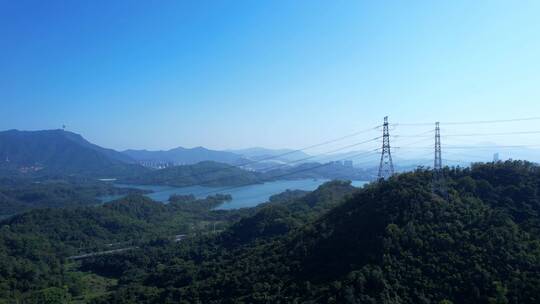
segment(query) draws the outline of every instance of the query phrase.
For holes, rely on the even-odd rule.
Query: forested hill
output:
[[[91,179],[81,179],[83,180],[71,179],[46,180],[42,181],[32,179],[0,178],[0,220],[9,216],[33,209],[42,208],[71,208],[79,206],[96,205],[102,203],[96,198],[105,195],[136,193],[142,193],[145,191],[133,189],[114,187],[112,184],[103,182],[95,181]]]
[[[449,201],[431,193],[431,172],[422,170],[396,176],[385,182],[370,185],[316,217],[288,227],[293,229],[271,230],[271,234],[247,235],[243,243],[230,247],[226,237],[188,245],[155,247],[134,255],[119,256],[113,260],[98,260],[87,264],[85,269],[117,269],[113,276],[126,283],[100,303],[277,303],[538,303],[540,299],[540,168],[529,163],[517,162],[476,165],[469,169],[446,169]],[[301,221],[289,208],[279,205],[267,206],[254,215],[253,227],[259,227],[256,223],[267,219],[273,223]],[[243,223],[251,223],[248,217]]]
[[[17,173],[23,176],[48,175],[70,175],[74,174],[98,177],[115,177],[136,174],[146,171],[143,167],[137,165],[127,156],[114,150],[100,147],[87,141],[79,134],[61,130],[26,131],[11,130],[0,132],[0,174],[8,171],[10,176]]]
[[[209,221],[219,224],[237,219],[236,212],[211,212],[212,209],[231,197],[218,195],[199,200],[191,196],[177,197],[169,204],[163,204],[139,195],[132,195],[120,200],[99,206],[58,209],[44,209],[34,210],[0,221],[0,303],[71,303],[67,299],[95,294],[101,283],[106,282],[101,278],[76,271],[69,267],[75,262],[67,257],[117,249],[136,250],[138,247],[153,241],[167,242],[179,234],[190,234],[206,230]]]
[[[234,186],[252,184],[260,182],[261,178],[256,172],[247,171],[231,165],[210,161],[205,161],[192,165],[176,166],[158,170],[150,171],[144,174],[123,179],[121,182],[133,184],[141,184],[164,185],[175,186],[179,187],[195,185],[208,186]]]

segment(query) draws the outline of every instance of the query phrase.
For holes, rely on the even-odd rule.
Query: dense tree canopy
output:
[[[492,164],[476,165],[469,169],[446,169],[449,201],[431,193],[431,172],[422,170],[397,176],[386,182],[370,185],[328,211],[321,211],[317,217],[295,217],[294,212],[303,201],[303,208],[310,208],[306,197],[287,203],[265,206],[257,213],[232,226],[218,238],[191,245],[162,247],[160,254],[152,254],[154,248],[147,253],[156,259],[146,268],[140,265],[133,266],[145,273],[141,278],[127,282],[103,302],[129,303],[129,299],[141,303],[165,303],[179,301],[189,303],[465,303],[537,303],[540,299],[540,240],[537,233],[540,177],[539,168],[523,161]],[[119,277],[123,278],[133,270],[126,264]],[[91,270],[93,261],[86,266]]]
[[[144,191],[135,189],[114,187],[111,183],[101,182],[90,179],[73,177],[51,178],[46,179],[38,178],[34,179],[24,178],[10,178],[0,177],[0,219],[26,211],[39,208],[50,208],[73,207],[95,205],[101,202],[96,198],[100,196],[119,194],[138,193],[143,193]]]
[[[170,205],[162,205],[136,195],[101,207],[34,211],[3,221],[0,243],[0,298],[37,303],[46,299],[100,303],[434,303],[539,303],[540,296],[540,167],[527,162],[511,161],[502,163],[475,164],[470,168],[444,168],[448,198],[431,193],[432,172],[422,169],[357,189],[344,182],[329,182],[313,192],[288,191],[257,207],[238,211],[216,211],[212,208],[227,197],[220,196],[198,201],[189,196],[172,197]],[[138,248],[111,255],[96,255],[75,263],[64,258],[78,253],[81,241],[87,248],[103,249],[103,244],[127,242]],[[170,237],[178,234],[190,235],[179,242]],[[88,286],[95,286],[100,293],[90,292]]]
[[[208,222],[227,222],[239,217],[235,213],[213,212],[209,211],[230,197],[219,195],[202,200],[189,197],[180,202],[175,202],[166,205],[151,200],[140,195],[132,195],[120,200],[99,206],[58,209],[38,209],[14,216],[0,222],[0,298],[23,298],[34,291],[50,287],[62,287],[66,281],[65,266],[73,261],[67,258],[90,252],[100,252],[120,248],[131,248],[159,240],[167,242],[180,234],[193,234],[206,231]]]

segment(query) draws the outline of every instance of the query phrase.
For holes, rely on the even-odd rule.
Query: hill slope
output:
[[[231,165],[210,161],[206,161],[192,165],[176,166],[158,170],[151,171],[141,175],[124,179],[122,182],[132,184],[142,184],[165,185],[181,187],[194,185],[209,186],[233,186],[253,184],[259,182],[259,175],[254,172],[247,171]]]
[[[0,132],[0,167],[5,170],[27,174],[76,174],[98,176],[113,176],[129,174],[144,171],[139,165],[134,165],[133,160],[121,153],[113,150],[100,147],[89,142],[79,135],[71,132],[60,130],[26,131],[11,130]]]
[[[469,303],[537,303],[540,299],[540,239],[538,231],[540,220],[540,168],[529,163],[509,162],[474,166],[471,170],[446,170],[450,191],[450,200],[446,201],[431,193],[431,172],[423,171],[400,175],[387,182],[369,185],[318,218],[310,219],[298,228],[290,225],[291,209],[282,204],[273,210],[265,209],[242,222],[263,229],[261,237],[245,234],[247,242],[228,249],[227,238],[182,249],[173,247],[163,248],[174,260],[156,258],[152,263],[163,263],[159,268],[147,267],[137,263],[124,269],[123,279],[136,268],[146,273],[141,279],[125,285],[103,303],[121,303],[127,299],[141,303],[158,303],[180,298],[187,303]],[[230,234],[242,236],[234,231],[240,227],[233,226]]]
[[[132,195],[117,201],[94,207],[82,207],[63,209],[40,209],[17,215],[0,222],[0,303],[72,303],[68,301],[44,301],[40,295],[57,291],[63,295],[79,296],[86,288],[90,294],[94,294],[92,282],[88,282],[78,273],[69,272],[64,266],[74,263],[69,256],[122,248],[136,249],[138,244],[144,244],[143,240],[159,239],[164,243],[178,234],[188,234],[194,230],[198,231],[207,229],[199,224],[205,220],[226,221],[231,213],[209,212],[229,197],[223,196],[215,196],[200,200],[187,196],[180,202],[176,202],[166,205],[138,195]]]

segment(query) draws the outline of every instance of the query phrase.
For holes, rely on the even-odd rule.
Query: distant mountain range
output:
[[[171,165],[189,165],[198,163],[204,161],[211,161],[224,163],[243,167],[252,170],[263,170],[277,164],[282,164],[294,161],[298,161],[309,157],[309,155],[300,151],[288,149],[268,149],[259,147],[243,149],[222,151],[218,150],[213,150],[202,147],[188,148],[178,147],[173,149],[153,151],[145,150],[126,150],[121,153],[146,166],[153,167],[158,167],[164,164],[168,166]]]
[[[78,175],[96,178],[118,178],[123,179],[144,176],[149,180],[160,179],[150,174],[152,170],[145,167],[156,169],[181,165],[192,165],[207,161],[241,167],[246,171],[257,171],[265,173],[264,177],[286,175],[290,178],[346,178],[353,179],[361,177],[372,176],[378,165],[380,156],[377,152],[355,151],[330,155],[310,155],[298,150],[286,149],[268,149],[259,147],[224,151],[213,150],[202,147],[188,148],[180,147],[164,151],[130,150],[119,152],[112,149],[107,149],[91,143],[78,134],[62,130],[22,131],[16,130],[0,131],[0,175],[46,176],[57,175]],[[467,151],[468,147],[448,149],[443,152],[443,164],[453,166],[467,166],[474,161],[491,161],[498,147],[491,143],[486,143],[481,146],[475,146],[475,151]],[[394,155],[394,165],[397,172],[408,171],[420,166],[431,167],[432,159],[428,153],[420,154],[405,154],[401,151]],[[517,147],[500,151],[501,159],[506,159],[510,157],[535,160],[538,150]],[[354,163],[354,168],[347,166],[326,166],[309,171],[310,166],[318,166],[314,163],[326,163],[351,159]],[[174,173],[182,173],[177,170],[169,170],[157,175],[168,176]],[[153,163],[166,163],[166,166],[152,166]],[[292,174],[296,170],[301,170],[300,174]],[[179,178],[174,184],[181,183]]]
[[[313,179],[364,180],[371,180],[375,177],[373,173],[368,171],[343,165],[340,163],[329,163],[325,164],[315,163],[303,163],[297,166],[283,166],[277,169],[262,172],[258,171],[249,171],[232,165],[210,161],[204,161],[196,164],[170,167],[158,170],[152,170],[140,175],[124,178],[119,180],[120,183],[128,184],[161,185],[181,187],[197,185],[214,187],[227,186],[241,186],[278,180]]]
[[[224,151],[210,150],[203,147],[188,148],[178,147],[173,149],[167,150],[152,151],[146,150],[126,150],[121,153],[136,161],[143,162],[167,162],[179,165],[195,164],[204,161],[212,161],[230,164],[240,164],[242,161],[242,156],[234,153]]]
[[[315,164],[297,167],[304,162],[298,161],[311,157],[299,150],[254,148],[230,151],[220,151],[207,149],[203,147],[189,148],[180,147],[164,151],[130,150],[119,152],[112,149],[107,149],[91,143],[78,134],[62,130],[23,131],[11,130],[0,132],[0,175],[17,175],[34,177],[45,176],[61,176],[72,175],[99,178],[113,178],[134,183],[149,183],[175,185],[205,184],[210,185],[233,185],[253,183],[270,179],[275,176],[287,175],[287,178],[346,178],[346,176],[357,176],[358,172],[353,172],[352,168],[323,167],[308,174],[304,169]],[[160,170],[152,170],[141,166],[146,162],[164,162],[174,165]],[[290,175],[297,169],[302,169],[302,174]],[[217,177],[219,182],[206,182],[207,178],[215,181]],[[260,171],[266,174],[256,174],[251,171]],[[242,170],[233,166],[240,166]]]
[[[280,173],[284,171],[290,171],[293,166],[287,166],[288,163],[297,161],[294,165],[300,164],[299,160],[305,159],[310,156],[302,152],[288,149],[276,149],[254,148],[226,151],[213,150],[202,147],[188,148],[180,147],[163,151],[135,150],[128,150],[121,152],[111,149],[107,149],[91,143],[78,134],[62,130],[52,130],[30,131],[9,130],[0,132],[0,175],[44,176],[59,175],[77,175],[101,178],[115,178],[135,180],[157,180],[161,178],[167,179],[164,183],[182,184],[186,183],[184,173],[195,170],[200,167],[220,167],[219,163],[231,166],[240,166],[245,171],[243,175],[248,175],[249,171],[267,171],[278,167],[283,169]],[[167,163],[167,167],[183,165],[194,165],[203,162],[211,162],[215,164],[183,168],[185,169],[171,169],[153,174],[152,170],[143,167],[162,168],[164,167],[151,165]],[[172,177],[175,173],[180,176]]]

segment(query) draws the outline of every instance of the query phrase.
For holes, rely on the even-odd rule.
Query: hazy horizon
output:
[[[179,146],[192,147],[200,146],[222,150],[256,147],[297,149],[376,126],[388,115],[391,123],[408,123],[444,121],[471,121],[531,117],[540,112],[540,73],[540,20],[540,2],[530,1],[509,4],[505,1],[406,2],[370,3],[363,1],[346,1],[330,7],[321,1],[227,2],[165,2],[161,4],[99,1],[88,3],[18,1],[0,3],[1,66],[0,97],[4,104],[0,128],[30,130],[66,128],[99,145],[117,150],[134,149],[165,150]],[[535,131],[536,120],[501,125],[453,126],[444,131],[450,134]],[[503,144],[534,144],[537,136],[530,134],[517,136],[492,136],[470,139],[471,143],[487,141]],[[395,129],[394,134],[417,134],[429,126]],[[378,136],[379,130],[339,143],[345,145]]]

